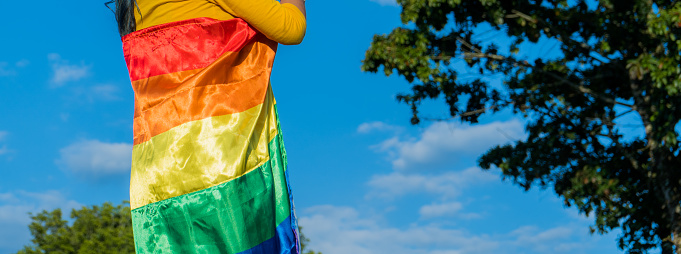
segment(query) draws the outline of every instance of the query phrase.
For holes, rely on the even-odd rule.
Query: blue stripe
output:
[[[297,254],[299,253],[296,246],[296,234],[292,228],[291,220],[291,215],[281,223],[281,224],[277,226],[275,236],[248,250],[238,253],[239,254],[270,254],[274,253],[283,254]]]
[[[291,229],[295,235],[294,234],[294,239],[296,247],[295,253],[299,253],[301,251],[300,246],[300,241],[298,233],[298,228],[297,217],[295,211],[295,206],[293,200],[293,196],[290,183],[289,176],[289,172],[287,169],[285,172],[285,176],[288,189],[290,208],[291,215],[289,216]]]

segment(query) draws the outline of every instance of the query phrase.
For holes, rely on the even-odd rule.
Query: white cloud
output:
[[[28,226],[31,221],[28,213],[38,213],[44,210],[52,210],[56,208],[62,208],[64,215],[68,215],[71,209],[82,207],[82,204],[68,199],[59,191],[52,190],[44,192],[34,192],[18,191],[6,193],[0,193],[0,250],[5,251],[16,251],[24,245],[29,243],[30,236]]]
[[[461,230],[440,228],[435,226],[413,226],[403,229],[381,225],[377,223],[378,219],[361,216],[359,212],[353,208],[347,207],[325,206],[317,206],[306,210],[305,213],[310,215],[300,218],[300,224],[305,228],[304,232],[311,240],[311,249],[329,254],[351,253],[355,254],[386,253],[398,254],[405,253],[492,253],[497,244],[488,236],[472,236]]]
[[[120,100],[120,97],[117,95],[119,90],[118,86],[113,85],[109,84],[99,84],[92,86],[77,86],[73,88],[74,96],[79,98],[84,98],[87,102],[91,103],[101,101],[111,101]]]
[[[6,62],[0,62],[0,77],[5,76],[12,76],[16,75],[16,71],[8,67],[9,64]]]
[[[95,100],[97,99],[108,100],[118,100],[119,98],[116,94],[118,91],[118,87],[114,85],[105,84],[103,85],[96,85],[91,87],[90,89],[92,97],[91,98]]]
[[[73,81],[77,81],[89,75],[90,75],[90,66],[83,64],[71,64],[66,60],[62,60],[60,54],[53,53],[48,55],[48,58],[51,64],[53,73],[50,82],[55,87],[59,87],[64,85],[65,83]]]
[[[4,202],[13,201],[18,201],[13,194],[7,193],[0,193],[0,201]]]
[[[561,226],[545,230],[541,230],[535,226],[523,226],[511,232],[509,235],[515,238],[513,244],[519,247],[527,246],[531,246],[531,248],[537,252],[543,253],[569,252],[580,248],[580,243],[576,242],[571,242],[570,239],[575,233],[575,229],[567,226]]]
[[[439,122],[432,124],[422,132],[419,138],[403,138],[396,136],[372,147],[377,151],[387,153],[394,169],[402,171],[408,171],[430,169],[455,164],[458,158],[464,158],[477,157],[493,146],[525,138],[523,124],[520,120],[514,119],[509,121],[470,126],[455,123]]]
[[[375,218],[364,215],[354,208],[325,205],[310,208],[303,211],[304,216],[300,217],[300,225],[304,227],[304,233],[311,239],[310,249],[327,254],[353,253],[358,254],[381,253],[401,254],[405,253],[426,254],[454,253],[461,254],[492,253],[504,254],[517,253],[588,253],[589,248],[592,248],[593,238],[584,230],[583,234],[573,226],[563,225],[542,230],[534,226],[522,226],[509,232],[474,233],[464,229],[433,224],[420,225],[416,223],[412,223],[405,227],[394,227],[381,224],[382,218]]]
[[[7,146],[7,145],[2,144],[4,145],[0,146],[0,155],[3,155],[9,153],[10,151]],[[0,131],[0,142],[4,141],[5,139],[9,134],[9,132],[5,131]]]
[[[437,217],[448,216],[459,212],[464,206],[459,202],[451,202],[449,203],[435,204],[435,203],[428,205],[423,206],[419,209],[419,213],[422,218],[432,218]]]
[[[402,128],[401,127],[388,124],[378,121],[374,121],[376,122],[372,122],[364,123],[360,124],[357,129],[357,132],[361,134],[365,134],[369,133],[373,131],[393,131],[398,132],[402,130]]]
[[[394,0],[371,0],[371,1],[379,4],[383,6],[398,6],[397,2]]]
[[[405,174],[397,171],[387,175],[376,175],[367,183],[371,188],[370,192],[367,194],[367,198],[382,198],[391,199],[411,193],[427,193],[436,194],[446,198],[456,197],[461,193],[462,189],[474,184],[480,184],[493,181],[498,181],[499,177],[496,174],[473,167],[465,170],[453,172],[449,172],[437,175]]]
[[[589,223],[581,219],[553,214],[543,214],[544,207],[524,205],[520,217],[515,208],[520,204],[516,201],[524,196],[510,198],[504,194],[502,199],[479,200],[479,196],[488,197],[502,189],[498,170],[485,171],[477,167],[469,167],[482,153],[495,145],[511,142],[525,138],[523,124],[519,119],[472,126],[449,123],[435,123],[429,126],[416,138],[410,137],[382,122],[371,122],[360,125],[357,129],[357,133],[370,133],[374,131],[395,131],[394,136],[371,148],[387,155],[393,167],[392,173],[373,175],[367,183],[368,189],[365,198],[370,200],[357,208],[328,205],[318,206],[300,211],[300,225],[304,227],[304,232],[311,240],[310,249],[327,254],[349,253],[434,254],[465,254],[488,253],[504,254],[519,253],[535,254],[542,253],[602,253],[603,247],[613,242],[610,236],[591,236],[586,227]],[[377,198],[390,200],[405,197],[397,204],[389,204],[387,209],[384,202],[370,202]],[[445,164],[447,170],[420,170],[426,168],[439,167],[443,169]],[[546,223],[547,218],[557,218],[551,223]],[[470,221],[470,219],[480,219],[484,215],[485,220]],[[470,195],[471,190],[475,190],[476,194]]]
[[[10,66],[10,63],[6,62],[0,62],[0,77],[5,76],[13,76],[17,75],[17,71],[16,68],[22,68],[28,66],[30,62],[24,59],[19,61],[14,64],[14,68]]]
[[[60,150],[60,158],[57,162],[57,164],[74,173],[86,176],[98,176],[125,173],[129,173],[132,155],[132,144],[124,143],[107,143],[96,140],[84,140],[70,145]]]
[[[70,116],[70,114],[68,113],[60,113],[60,119],[65,122],[67,122],[69,120]]]
[[[23,59],[15,63],[15,66],[21,68],[28,66],[30,63],[30,61],[26,59]]]

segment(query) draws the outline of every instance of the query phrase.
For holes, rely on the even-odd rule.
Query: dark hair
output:
[[[121,37],[126,35],[136,30],[136,26],[134,13],[135,9],[141,13],[137,4],[136,0],[111,0],[105,3],[105,6],[113,11],[118,25],[118,29]],[[111,9],[110,4],[115,4],[115,9]]]

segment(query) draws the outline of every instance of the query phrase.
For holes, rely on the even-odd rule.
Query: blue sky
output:
[[[311,1],[308,5],[308,32],[302,46],[280,46],[272,78],[288,154],[297,213],[313,248],[326,254],[353,253],[595,253],[621,253],[616,247],[616,232],[603,236],[589,236],[588,229],[591,219],[578,214],[574,208],[564,208],[563,203],[551,190],[526,192],[501,179],[498,171],[485,172],[476,167],[476,158],[491,146],[524,138],[523,120],[507,114],[484,117],[480,125],[470,126],[457,123],[427,122],[415,127],[409,124],[410,110],[395,101],[395,95],[410,88],[401,78],[360,72],[361,61],[374,34],[387,33],[399,24],[399,8],[390,0]],[[28,213],[57,208],[69,209],[109,201],[117,203],[128,199],[129,170],[132,135],[133,97],[113,17],[101,0],[41,1],[1,1],[0,29],[5,36],[0,42],[0,106],[0,253],[13,253],[29,242]],[[443,110],[437,103],[428,103],[424,111],[436,115]]]

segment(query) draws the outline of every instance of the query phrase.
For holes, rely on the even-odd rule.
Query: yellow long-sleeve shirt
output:
[[[288,45],[302,42],[306,29],[306,19],[300,10],[292,4],[282,4],[275,0],[138,0],[139,12],[135,10],[136,26],[137,30],[170,22],[202,17],[206,17],[221,20],[227,20],[237,17],[243,19],[266,36],[279,43]]]

